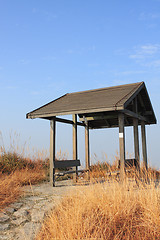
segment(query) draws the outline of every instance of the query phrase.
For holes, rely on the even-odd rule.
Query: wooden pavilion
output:
[[[55,186],[55,179],[54,175],[56,166],[57,167],[61,165],[56,165],[55,156],[56,128],[56,122],[60,122],[73,125],[73,159],[70,166],[76,166],[76,174],[78,174],[77,167],[79,164],[77,150],[77,125],[85,127],[85,154],[86,170],[88,170],[90,166],[89,141],[89,129],[110,128],[119,127],[119,139],[120,163],[120,176],[123,180],[125,173],[125,127],[129,126],[133,126],[134,138],[134,146],[135,158],[138,164],[140,160],[139,155],[139,141],[138,126],[141,125],[142,150],[143,156],[143,162],[146,169],[147,169],[147,153],[146,136],[145,125],[156,124],[156,119],[148,93],[144,82],[140,82],[136,83],[117,86],[72,93],[68,93],[41,107],[27,114],[26,118],[30,119],[39,118],[50,120],[50,180],[52,185]],[[56,117],[62,115],[69,115],[72,114],[72,120]],[[79,117],[79,121],[77,121],[77,114]]]

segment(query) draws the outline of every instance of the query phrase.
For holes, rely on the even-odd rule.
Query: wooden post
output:
[[[123,182],[123,181],[125,177],[125,139],[124,124],[124,115],[123,113],[119,113],[118,117],[119,123],[119,142],[120,158],[120,178],[122,182]]]
[[[89,143],[89,127],[88,122],[86,122],[85,131],[85,156],[86,170],[89,170],[90,166],[90,158]],[[87,172],[87,178],[89,181],[89,172]]]
[[[56,140],[55,142],[56,138],[55,140],[56,134],[56,122],[55,120],[51,120],[50,123],[50,182],[52,186],[55,186],[55,174],[54,176],[55,172],[54,164],[55,160],[55,150]]]
[[[146,170],[148,169],[147,156],[147,152],[146,137],[145,124],[143,120],[141,123],[141,132],[142,142],[142,146],[143,160],[143,164]]]
[[[77,160],[78,156],[77,149],[77,115],[75,114],[73,114],[72,119],[74,123],[73,124],[73,160]],[[76,166],[75,168],[76,172],[77,173],[73,174],[73,178],[74,182],[77,182],[78,174],[78,167]]]
[[[135,158],[137,162],[138,166],[138,170],[140,170],[140,159],[139,155],[140,157],[139,152],[139,141],[138,126],[138,119],[135,119],[134,117],[133,122],[134,137],[134,146]]]

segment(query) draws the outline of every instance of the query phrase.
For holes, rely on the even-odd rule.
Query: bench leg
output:
[[[75,173],[73,173],[73,181],[75,184],[78,180],[78,167],[74,167],[72,168],[74,172],[75,170]]]
[[[55,187],[55,168],[53,168],[53,187]]]

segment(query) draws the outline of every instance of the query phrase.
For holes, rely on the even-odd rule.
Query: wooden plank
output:
[[[78,156],[77,147],[77,115],[75,114],[73,114],[72,117],[74,123],[73,126],[73,160],[77,160]],[[75,168],[76,174],[73,175],[73,178],[74,182],[77,182],[78,174],[78,167],[76,166]]]
[[[123,183],[125,176],[125,139],[124,124],[124,115],[123,113],[119,113],[118,117],[119,121],[119,142],[120,158],[121,163],[120,166],[120,178]]]
[[[67,171],[59,172],[55,173],[55,176],[63,176],[67,174],[72,174],[76,172],[77,171],[72,170],[71,171]],[[82,170],[78,170],[78,173],[81,173],[86,172],[88,171],[84,169]]]
[[[55,186],[55,176],[54,178],[55,170],[54,164],[55,162],[55,153],[56,137],[56,124],[55,120],[51,120],[50,123],[50,184],[53,186]]]
[[[64,160],[60,161],[55,161],[54,167],[57,168],[64,168],[71,167],[80,166],[80,160]]]
[[[148,169],[147,156],[147,152],[146,137],[145,124],[143,120],[141,123],[141,131],[142,143],[142,147],[143,159],[143,163],[146,170]]]
[[[134,167],[138,168],[138,164],[136,159],[134,158],[132,159],[125,159],[125,168],[130,168]],[[120,160],[118,160],[118,165],[117,163],[118,170],[120,167]]]

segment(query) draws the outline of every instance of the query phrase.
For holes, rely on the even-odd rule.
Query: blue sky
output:
[[[49,122],[44,120],[25,120],[25,114],[38,107],[68,92],[78,91],[129,83],[145,81],[157,118],[159,122],[159,106],[160,98],[159,94],[160,84],[160,0],[143,0],[139,1],[115,0],[111,1],[101,0],[49,0],[45,1],[39,0],[24,0],[4,1],[0,0],[0,86],[1,90],[0,97],[1,112],[0,127],[2,134],[5,147],[9,146],[10,142],[10,136],[15,132],[20,135],[22,145],[27,141],[31,148],[42,149],[49,149]],[[108,130],[99,130],[91,131],[91,148],[92,162],[93,162],[95,152],[99,158],[103,158],[104,151],[108,156],[108,160],[112,159],[118,149],[118,129],[110,129]],[[160,128],[159,124],[147,127],[147,134],[148,152],[149,160],[153,166],[160,167],[159,154]],[[57,150],[68,151],[71,157],[72,139],[72,128],[58,123]],[[126,129],[126,148],[129,153],[133,153],[132,128]],[[84,129],[79,128],[79,155],[82,160],[84,159]]]

